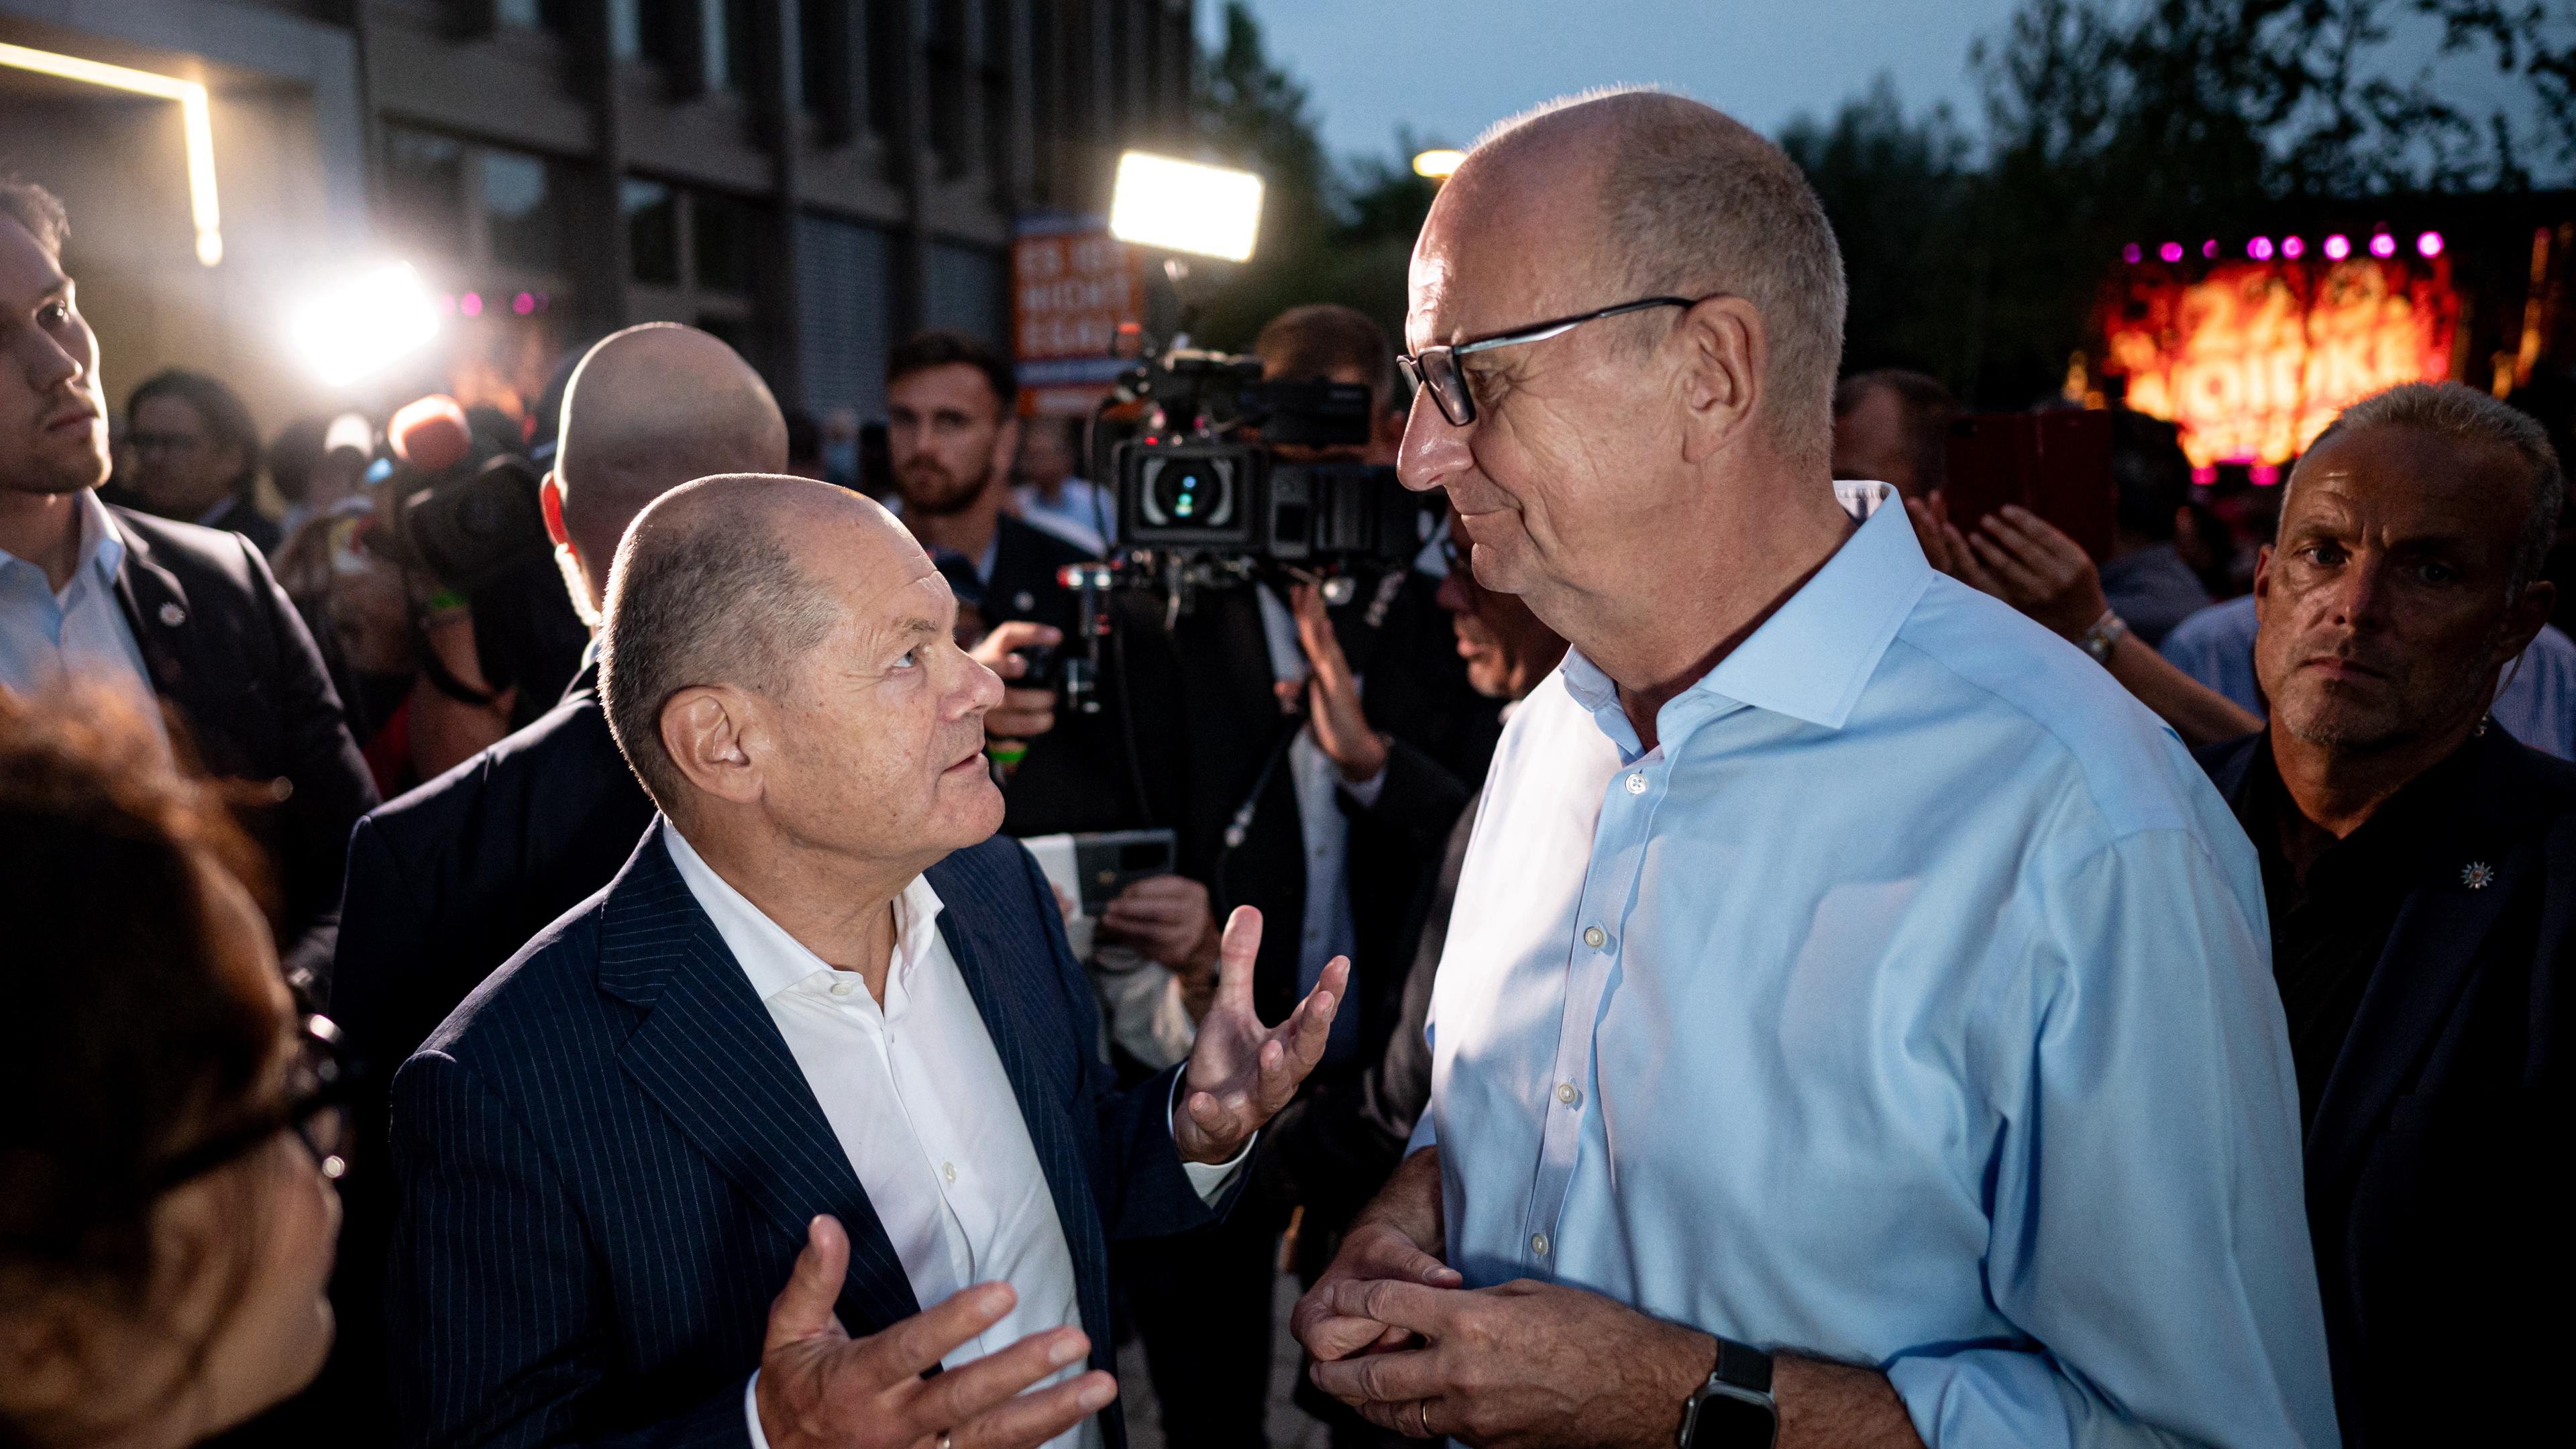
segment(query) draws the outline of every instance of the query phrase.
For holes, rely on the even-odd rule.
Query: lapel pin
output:
[[[2495,877],[2495,870],[2485,861],[2471,861],[2462,868],[2460,875],[2461,884],[2471,890],[2482,890],[2492,883]]]
[[[164,626],[176,627],[184,623],[186,615],[181,606],[174,602],[164,602],[159,608],[157,617]]]

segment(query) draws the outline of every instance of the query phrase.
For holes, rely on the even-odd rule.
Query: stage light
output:
[[[2268,260],[2272,258],[2275,250],[2273,242],[2267,237],[2257,237],[2250,240],[2247,245],[2247,256],[2257,260]]]
[[[2371,236],[2368,246],[2373,257],[2386,258],[2393,256],[2396,250],[2396,239],[2384,231]]]
[[[1200,164],[1129,150],[1118,162],[1109,226],[1114,237],[1135,244],[1240,262],[1248,259],[1254,251],[1263,194],[1263,179],[1251,172]]]
[[[462,295],[459,300],[459,309],[462,315],[471,318],[480,316],[484,308],[483,300],[477,292],[469,292]]]
[[[2440,255],[2444,249],[2444,240],[2440,232],[2428,230],[2421,233],[2416,240],[2416,248],[2422,257],[2429,259]]]
[[[2218,242],[2213,238],[2204,241],[2201,247],[2201,256],[2205,259],[2214,259],[2218,252]]]
[[[512,310],[515,314],[523,317],[531,314],[535,307],[534,297],[531,293],[523,291],[515,295],[512,301]]]
[[[2277,464],[2257,463],[2249,467],[2249,480],[2252,485],[2263,487],[2275,486],[2280,482],[2281,470]]]
[[[2194,466],[2191,472],[2191,482],[2196,486],[2213,486],[2218,480],[2218,469],[2213,465]]]
[[[2182,244],[2178,242],[2168,241],[2159,248],[2160,259],[2168,263],[2178,263],[2183,259],[2184,251]]]
[[[2138,243],[2129,243],[2123,249],[2122,256],[2125,263],[2134,265],[2140,262],[2142,258],[2142,249]]]
[[[414,268],[406,263],[380,267],[314,299],[293,322],[292,338],[315,372],[330,386],[347,385],[375,374],[432,340],[439,328],[437,308]]]
[[[181,107],[196,255],[202,266],[218,266],[223,257],[207,88],[198,82],[11,44],[0,44],[0,65],[59,78],[178,102]]]
[[[2284,258],[2295,260],[2304,255],[2305,247],[2304,240],[2296,236],[2284,238],[2280,245],[2280,253]]]
[[[1428,179],[1444,180],[1453,174],[1464,159],[1464,153],[1456,149],[1436,148],[1417,153],[1412,160],[1412,168],[1417,175]]]
[[[2340,261],[2348,257],[2351,251],[2351,245],[2347,237],[2341,234],[2331,234],[2323,241],[2323,253],[2329,260]]]

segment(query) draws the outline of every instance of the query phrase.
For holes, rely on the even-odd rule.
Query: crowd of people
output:
[[[2552,1308],[2576,1260],[2550,1204],[2576,1105],[2556,1036],[2576,997],[2576,645],[2549,623],[2564,480],[2543,424],[2458,384],[2406,384],[2349,407],[2254,512],[2198,490],[2170,425],[2115,417],[2116,530],[2101,557],[2027,508],[1953,517],[1944,445],[1959,405],[1917,373],[1841,373],[1842,262],[1814,193],[1779,148],[1705,105],[1628,91],[1552,104],[1495,128],[1442,188],[1416,248],[1404,349],[1350,308],[1296,307],[1257,336],[1264,377],[1364,390],[1367,439],[1283,457],[1382,464],[1449,507],[1421,553],[1333,578],[1270,568],[1191,596],[1116,589],[1095,618],[1063,573],[1118,547],[1119,508],[1077,422],[1023,415],[1010,362],[970,336],[925,332],[890,353],[882,477],[853,470],[850,428],[793,416],[723,340],[675,323],[628,327],[582,350],[529,421],[437,408],[467,463],[432,463],[408,420],[312,417],[262,446],[248,407],[212,376],[160,373],[111,418],[50,195],[0,184],[0,912],[10,923],[0,1145],[0,1443],[1120,1447],[1117,1343],[1139,1339],[1167,1443],[1264,1443],[1278,1276],[1298,1277],[1299,1401],[1344,1449],[1444,1438],[1479,1445],[2381,1445],[2529,1437],[2554,1421]],[[411,517],[425,474],[459,468],[519,485],[551,545],[450,578]],[[1169,860],[1091,892],[1021,842],[1165,839]],[[1068,708],[1051,661],[1106,631],[1098,709]]]

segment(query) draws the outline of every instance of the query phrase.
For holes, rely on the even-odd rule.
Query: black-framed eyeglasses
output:
[[[146,1185],[154,1192],[165,1191],[236,1161],[270,1142],[280,1131],[291,1131],[325,1177],[336,1181],[345,1174],[352,1136],[347,1107],[353,1083],[345,1062],[339,1028],[327,1018],[317,1014],[304,1017],[283,1099],[275,1106],[169,1159],[150,1175]]]
[[[1415,386],[1428,390],[1439,410],[1452,426],[1463,427],[1477,419],[1476,407],[1459,359],[1476,353],[1551,339],[1592,321],[1663,307],[1690,308],[1709,298],[1655,296],[1459,343],[1426,347],[1413,354],[1399,355],[1398,362]]]

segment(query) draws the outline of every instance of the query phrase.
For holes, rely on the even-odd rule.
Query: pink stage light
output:
[[[2280,482],[2281,471],[2278,465],[2258,463],[2249,468],[2249,481],[2256,486],[2275,486]]]
[[[2444,248],[2444,240],[2440,232],[2428,230],[2421,233],[2416,240],[2416,248],[2422,257],[2429,259],[2440,255]]]
[[[2350,240],[2342,234],[2332,234],[2325,238],[2323,245],[2323,253],[2329,260],[2339,261],[2349,257],[2351,250]]]
[[[2195,466],[2191,472],[2192,483],[2197,486],[2207,486],[2215,484],[2218,478],[2218,469],[2213,465]]]
[[[2267,237],[2257,237],[2250,240],[2247,245],[2247,255],[2256,260],[2268,260],[2273,257],[2275,249],[2272,240]]]
[[[2296,236],[2284,238],[2280,245],[2280,253],[2284,258],[2295,260],[2304,255],[2305,247],[2304,240]]]
[[[2385,258],[2393,256],[2396,250],[2396,239],[2388,233],[2382,232],[2372,235],[2369,244],[2369,251],[2374,257]]]
[[[2182,244],[2174,241],[2168,241],[2159,248],[2159,258],[2168,263],[2178,263],[2183,259],[2184,251]]]
[[[2201,249],[2201,254],[2204,259],[2214,259],[2218,252],[2218,244],[2215,238],[2204,240]]]
[[[2125,263],[2134,265],[2140,262],[2142,258],[2142,247],[2136,243],[2129,243],[2123,249],[2122,255]]]
[[[484,305],[479,293],[467,292],[459,300],[459,309],[466,317],[477,317],[481,315]]]
[[[526,316],[532,313],[535,305],[533,295],[524,291],[515,295],[512,301],[512,311],[518,316]]]

